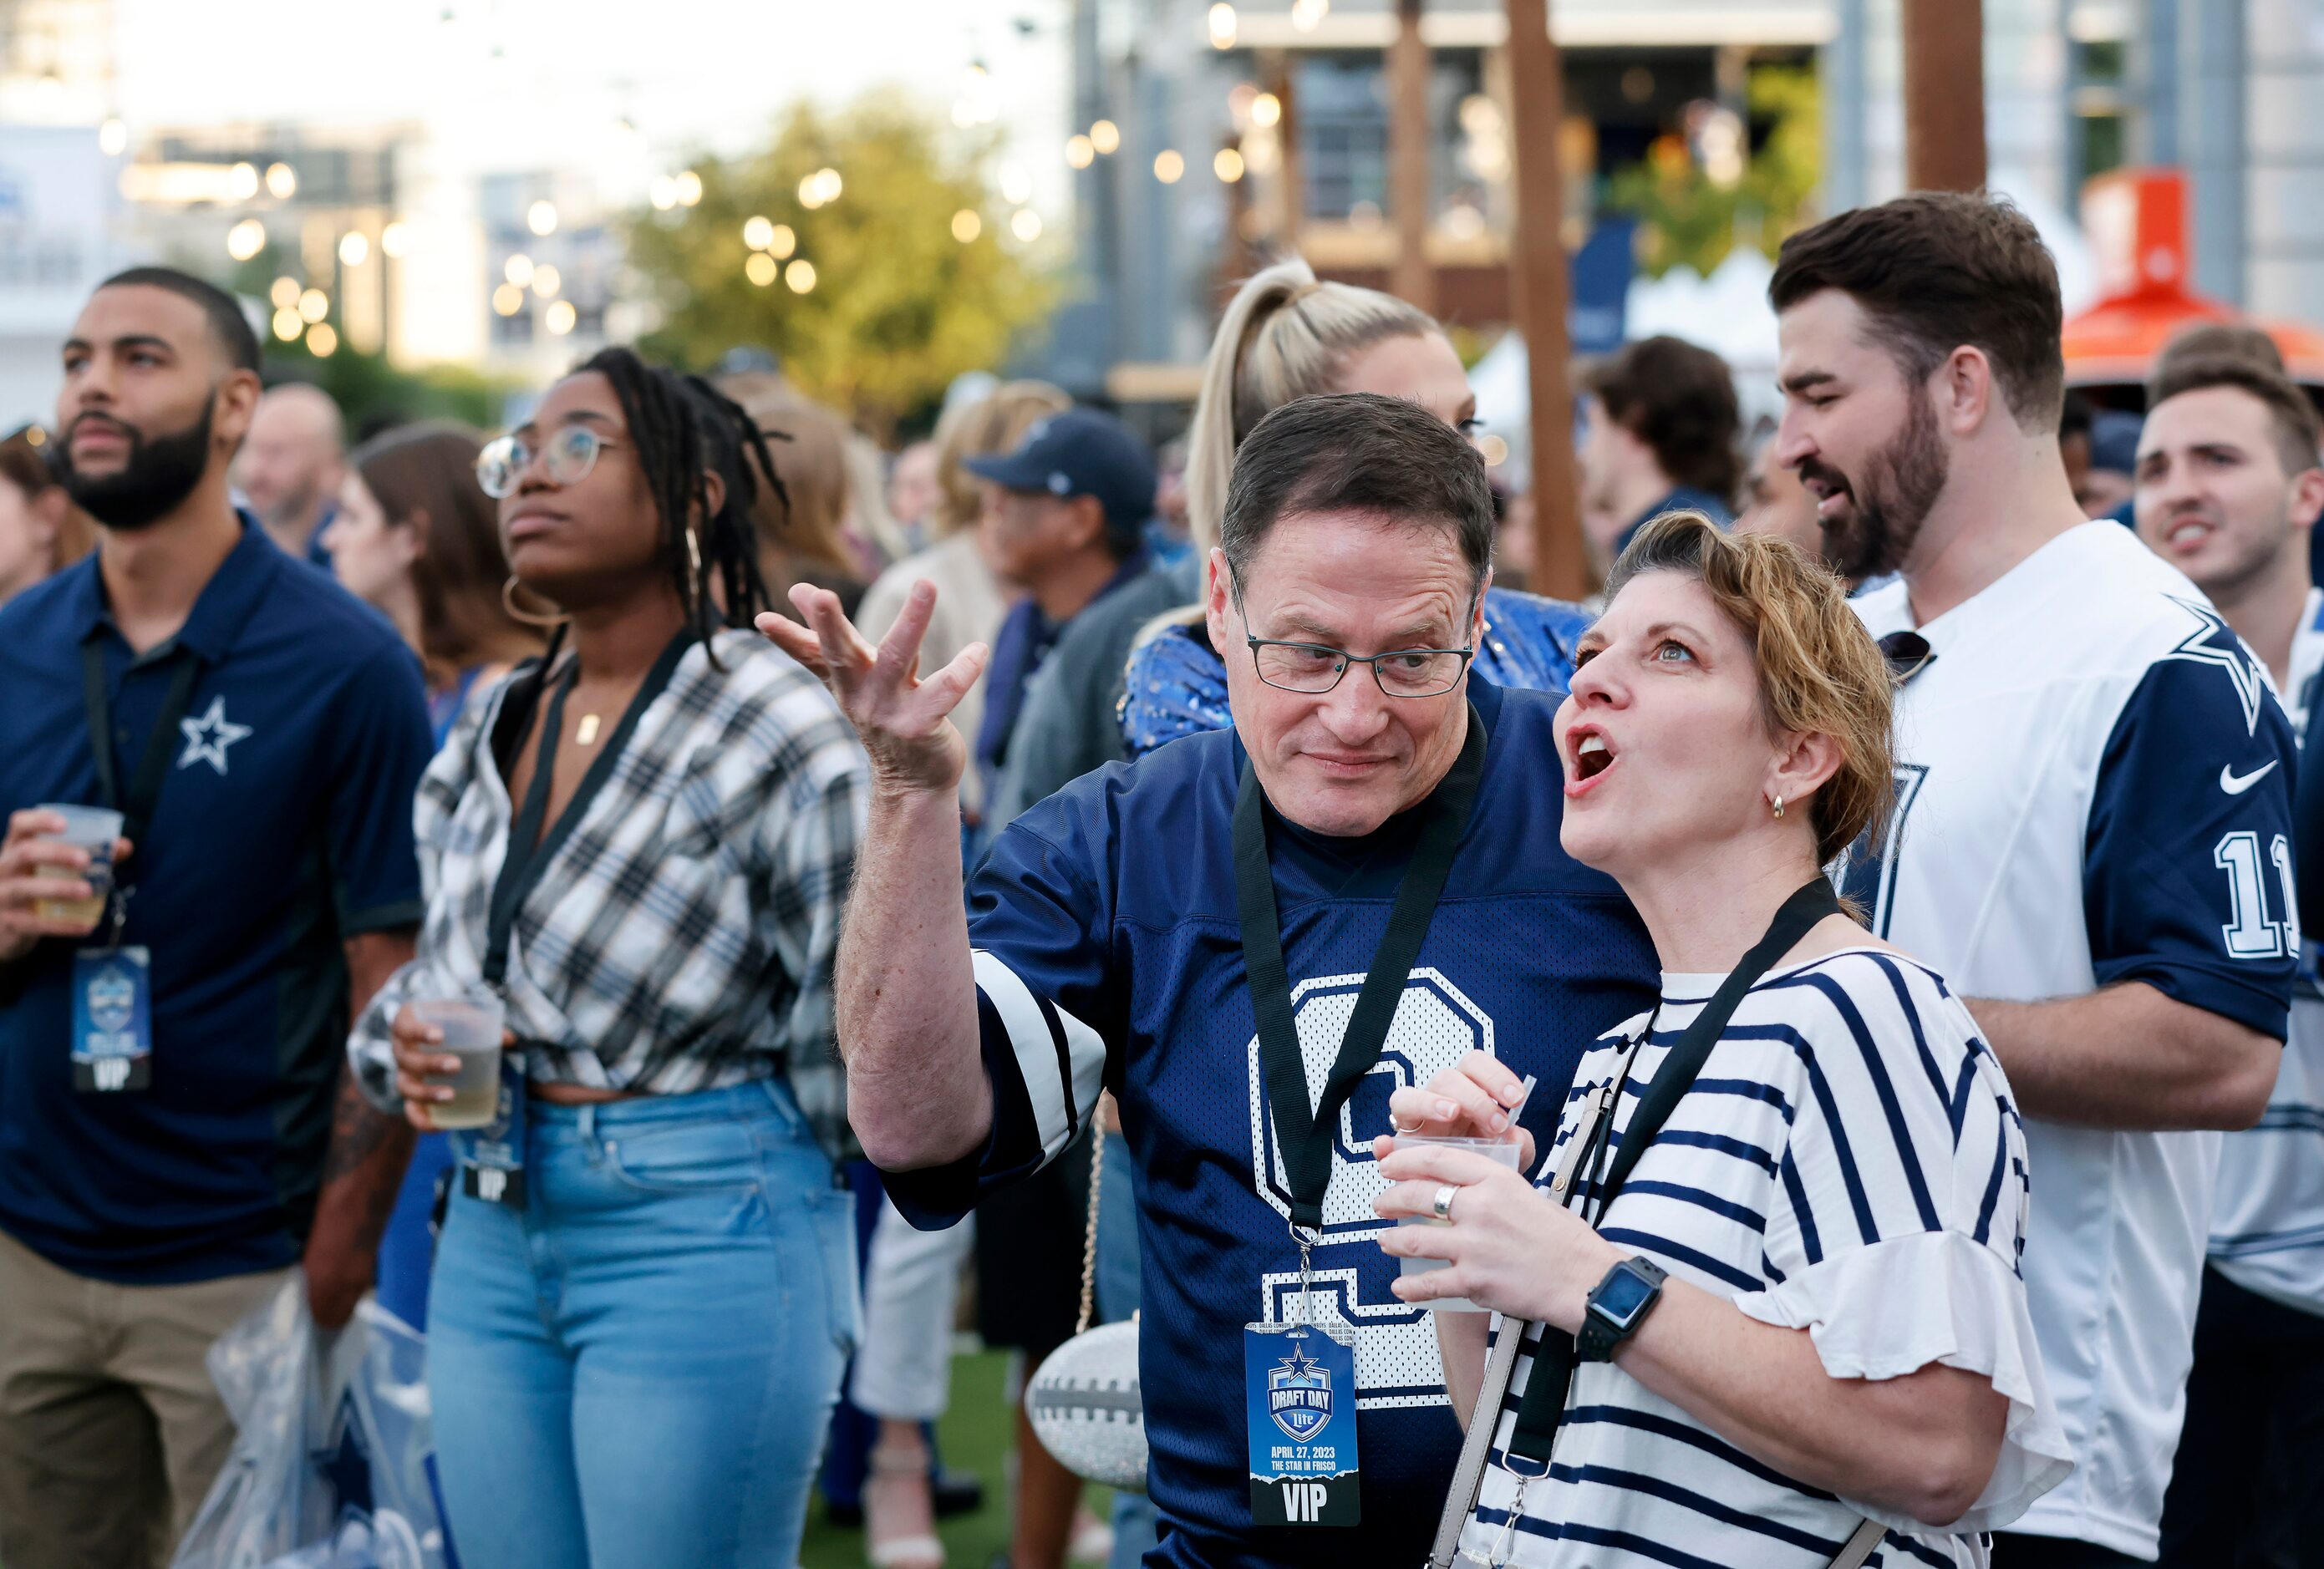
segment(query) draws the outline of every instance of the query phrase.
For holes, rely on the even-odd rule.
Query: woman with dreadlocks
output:
[[[808,1488],[856,1326],[851,1199],[833,1179],[842,1123],[828,976],[868,787],[862,752],[819,682],[744,628],[767,600],[756,566],[756,474],[780,484],[758,427],[710,386],[607,349],[556,383],[529,421],[484,451],[478,478],[498,502],[512,603],[558,609],[547,656],[514,670],[457,727],[421,784],[416,819],[429,901],[417,957],[384,986],[354,1031],[349,1051],[367,1095],[427,1129],[460,1064],[425,1005],[478,994],[506,1008],[499,1119],[454,1138],[460,1166],[440,1236],[431,1301],[429,1371],[443,1497],[462,1558],[496,1569],[781,1568],[796,1562]]]

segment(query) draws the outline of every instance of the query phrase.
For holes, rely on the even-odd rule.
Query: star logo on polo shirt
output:
[[[201,761],[210,764],[222,777],[228,773],[227,750],[231,746],[253,734],[251,727],[230,722],[226,717],[223,694],[215,696],[206,712],[199,719],[180,719],[180,723],[188,744],[177,765],[180,770]]]

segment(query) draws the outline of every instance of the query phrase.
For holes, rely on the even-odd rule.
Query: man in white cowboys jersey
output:
[[[2304,959],[2277,1084],[2258,1125],[2224,1141],[2182,1436],[2163,1515],[2163,1560],[2172,1565],[2324,1561],[2324,992],[2318,988],[2313,942],[2302,942]],[[2173,362],[2155,376],[2136,465],[2135,518],[2140,538],[2190,575],[2272,673],[2297,734],[2305,735],[2324,653],[2324,594],[2311,585],[2309,537],[2324,503],[2318,416],[2304,394],[2279,372],[2244,357],[2218,355]]]
[[[1582,1052],[1603,1029],[1652,1004],[1655,959],[1617,885],[1564,853],[1553,730],[1557,698],[1469,677],[1490,573],[1491,499],[1481,458],[1458,432],[1410,401],[1350,393],[1292,401],[1261,420],[1238,449],[1205,609],[1211,645],[1225,652],[1233,729],[1188,737],[1074,781],[1001,831],[963,895],[956,842],[964,743],[945,716],[979,669],[976,649],[915,682],[910,674],[933,601],[924,586],[877,651],[850,628],[830,593],[792,592],[813,630],[769,616],[761,628],[827,678],[867,744],[878,782],[835,982],[853,1124],[907,1219],[937,1226],[1055,1159],[1089,1122],[1103,1085],[1120,1099],[1140,1222],[1142,1396],[1161,1538],[1148,1569],[1261,1569],[1421,1562],[1460,1450],[1429,1311],[1398,1298],[1374,1201],[1387,1187],[1369,1141],[1389,1129],[1388,1098],[1480,1050],[1539,1081],[1523,1118],[1545,1148]]]
[[[1769,289],[1781,323],[1781,457],[1817,498],[1829,555],[1850,573],[1899,572],[1900,581],[1856,601],[1899,674],[1897,799],[1888,831],[1849,860],[1845,880],[1882,935],[1931,963],[1965,996],[2027,1117],[2033,1207],[2024,1265],[2038,1339],[2080,1466],[1995,1542],[1997,1565],[2113,1564],[2152,1559],[2181,1421],[2221,1129],[2248,1127],[2262,1112],[2280,1063],[2297,954],[2288,845],[2292,731],[2262,673],[2199,589],[2115,523],[2084,521],[2054,439],[2063,380],[2056,272],[2032,225],[2005,201],[1925,192],[1838,216],[1786,241]]]

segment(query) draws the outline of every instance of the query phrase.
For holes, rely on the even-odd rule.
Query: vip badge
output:
[[[149,951],[141,946],[111,950],[82,949],[74,954],[70,1053],[75,1086],[80,1091],[105,1093],[145,1089],[150,1086],[152,1040]]]
[[[1330,1422],[1334,1404],[1331,1372],[1295,1345],[1291,1354],[1268,1373],[1269,1413],[1276,1426],[1295,1442],[1305,1444],[1315,1438]]]
[[[135,1018],[136,981],[119,966],[107,966],[88,983],[87,1002],[90,1021],[97,1030],[111,1037],[128,1032]],[[134,1051],[134,1041],[124,1045],[124,1051]]]

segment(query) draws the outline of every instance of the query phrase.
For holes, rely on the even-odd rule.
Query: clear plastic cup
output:
[[[1520,1168],[1521,1142],[1510,1138],[1495,1139],[1397,1133],[1397,1146],[1433,1146],[1480,1154],[1515,1171]],[[1404,1257],[1400,1261],[1402,1276],[1422,1275],[1447,1266],[1444,1259]],[[1433,1312],[1477,1312],[1485,1310],[1466,1298],[1434,1299],[1423,1304]],[[1449,1224],[1428,1216],[1399,1216],[1398,1226],[1435,1226]]]
[[[35,809],[64,818],[67,827],[56,839],[88,851],[91,862],[81,878],[92,887],[88,899],[43,899],[35,902],[35,913],[43,917],[75,922],[93,930],[103,915],[113,887],[113,854],[124,821],[123,813],[106,808],[75,804],[42,803]],[[61,868],[51,868],[55,876],[71,876]]]
[[[465,1130],[488,1126],[497,1119],[505,1005],[499,996],[487,988],[475,986],[454,996],[414,999],[410,1005],[417,1021],[444,1032],[439,1050],[460,1058],[460,1069],[450,1078],[453,1098],[429,1106],[433,1126],[442,1130]]]

